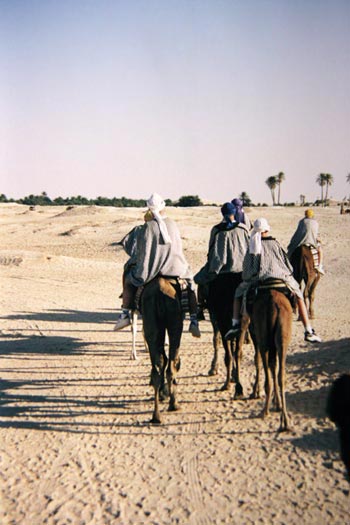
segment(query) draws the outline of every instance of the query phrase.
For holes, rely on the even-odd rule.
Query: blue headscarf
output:
[[[231,222],[231,216],[235,216],[235,209],[234,205],[230,202],[226,202],[222,207],[221,210],[224,220],[227,226],[227,229],[231,229],[234,225],[236,221]]]
[[[231,201],[235,211],[234,212],[235,220],[239,223],[245,223],[245,215],[242,208],[243,208],[243,201],[238,198],[236,198]]]

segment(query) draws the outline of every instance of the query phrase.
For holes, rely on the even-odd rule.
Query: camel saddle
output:
[[[284,280],[274,278],[271,278],[252,284],[247,293],[246,303],[248,311],[252,306],[255,300],[258,295],[266,293],[271,290],[275,290],[283,294],[287,297],[290,302],[293,309],[294,310],[296,306],[296,299],[295,295],[286,284]]]
[[[181,278],[172,276],[158,275],[152,280],[155,280],[161,277],[167,281],[174,286],[179,286],[181,293],[181,302],[182,310],[185,314],[189,312],[188,293],[188,288],[189,284],[186,280]],[[135,308],[137,310],[142,314],[141,307],[141,300],[144,288],[148,284],[140,286],[137,289],[134,300]]]

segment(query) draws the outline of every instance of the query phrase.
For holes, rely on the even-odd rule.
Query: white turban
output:
[[[157,193],[153,193],[147,201],[147,207],[152,213],[159,226],[162,237],[165,244],[172,243],[165,223],[163,218],[160,213],[166,206],[165,202],[161,196]]]
[[[259,218],[254,221],[253,229],[250,240],[249,249],[249,253],[255,255],[261,253],[261,233],[263,232],[270,231],[270,226],[265,218]]]

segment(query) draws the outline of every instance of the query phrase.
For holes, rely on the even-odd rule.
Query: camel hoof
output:
[[[259,393],[252,392],[249,397],[250,400],[260,399],[261,397]]]
[[[243,393],[237,393],[237,391],[234,395],[233,399],[236,400],[240,400],[244,399]]]
[[[241,385],[241,384],[238,383],[236,386],[235,391],[234,399],[241,399],[243,396],[243,389]]]
[[[283,432],[290,431],[291,429],[291,427],[289,417],[282,416],[280,423],[279,432]]]
[[[280,426],[278,430],[279,433],[283,432],[287,432],[291,430],[290,429],[287,425],[287,427],[283,426]]]
[[[153,416],[150,422],[155,425],[159,425],[161,424],[161,420],[159,416],[153,415]]]
[[[260,416],[262,419],[266,419],[269,415],[269,411],[267,411],[263,410],[260,414]]]
[[[226,391],[230,390],[230,383],[225,383],[220,389],[220,391]]]
[[[218,372],[217,368],[212,368],[208,371],[208,375],[210,376],[214,376],[218,374]]]
[[[180,410],[180,406],[176,403],[173,403],[169,404],[168,410],[169,412],[178,411]]]
[[[159,397],[160,401],[165,401],[169,396],[169,391],[167,387],[164,387],[159,393]]]

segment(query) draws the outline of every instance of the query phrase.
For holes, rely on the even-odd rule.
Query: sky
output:
[[[204,201],[225,202],[245,191],[255,203],[271,203],[271,193],[264,181],[282,171],[286,175],[281,190],[281,202],[297,202],[302,193],[308,202],[320,197],[320,187],[315,183],[319,173],[331,173],[334,181],[330,189],[330,197],[341,199],[350,194],[350,184],[345,181],[350,169],[350,0],[35,0],[0,0],[0,193],[15,198],[46,191],[51,198],[70,195],[146,198],[155,190],[165,198],[176,199],[184,195],[199,195]]]

